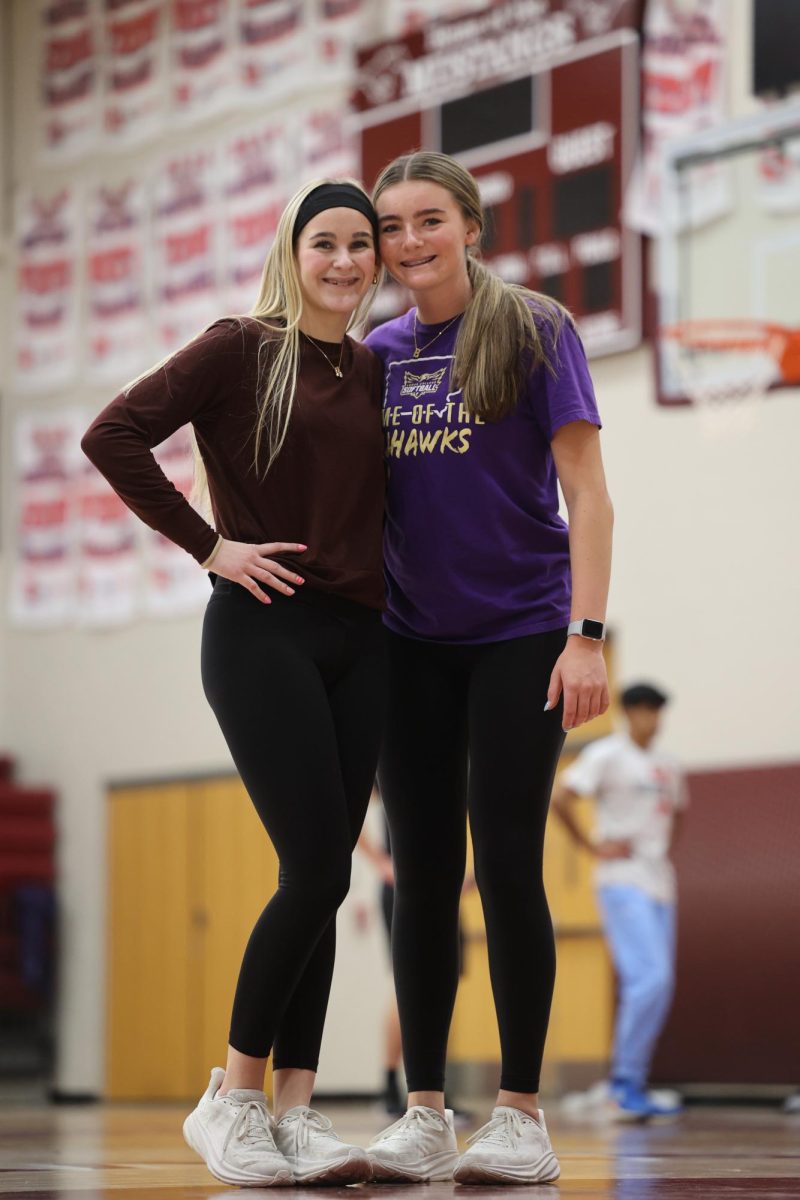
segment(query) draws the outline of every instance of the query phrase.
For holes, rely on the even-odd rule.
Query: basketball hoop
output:
[[[667,357],[667,367],[682,392],[699,411],[704,432],[712,436],[750,430],[756,422],[758,403],[777,385],[800,383],[800,331],[773,323],[746,319],[704,319],[677,322],[661,330],[663,352]]]

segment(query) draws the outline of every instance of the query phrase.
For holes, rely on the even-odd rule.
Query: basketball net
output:
[[[703,434],[713,438],[741,434],[753,429],[757,422],[759,406],[771,388],[783,382],[800,381],[800,336],[797,331],[768,323],[742,319],[738,320],[696,320],[675,323],[662,331],[664,352],[668,355],[670,372],[684,394],[697,409]]]

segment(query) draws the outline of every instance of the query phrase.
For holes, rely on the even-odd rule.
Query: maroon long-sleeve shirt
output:
[[[381,412],[383,371],[379,359],[363,345],[346,338],[340,380],[317,347],[301,335],[301,355],[294,406],[286,440],[269,473],[262,477],[266,438],[264,434],[258,475],[253,464],[257,400],[258,355],[261,346],[262,374],[276,343],[263,324],[251,318],[220,320],[129,391],[116,397],[97,417],[82,439],[82,449],[128,506],[150,527],[161,532],[203,564],[214,548],[218,537],[256,544],[271,541],[306,543],[307,552],[275,557],[304,577],[308,586],[376,608],[383,607],[382,532],[385,482]],[[164,475],[151,450],[186,423],[192,423],[207,472],[215,531]],[[319,343],[333,363],[338,363],[339,344]]]

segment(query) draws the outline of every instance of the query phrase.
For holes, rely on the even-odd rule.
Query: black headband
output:
[[[324,183],[311,191],[302,202],[293,229],[293,240],[295,241],[304,227],[318,214],[329,209],[338,208],[351,208],[363,214],[368,220],[373,231],[376,250],[378,245],[379,233],[377,216],[367,196],[353,185]]]

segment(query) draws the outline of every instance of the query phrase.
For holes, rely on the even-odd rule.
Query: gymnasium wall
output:
[[[796,446],[800,443],[800,393],[783,391],[768,400],[756,428],[745,436],[709,440],[701,435],[697,415],[690,410],[667,411],[655,405],[650,349],[646,348],[592,363],[603,421],[604,454],[617,516],[614,575],[609,610],[621,680],[643,675],[661,681],[675,696],[664,739],[689,767],[721,770],[739,765],[786,763],[798,757],[797,634],[782,628],[800,608],[800,564],[785,533],[787,514],[797,510]],[[7,626],[4,574],[13,537],[10,444],[13,417],[25,404],[8,387],[8,345],[0,351],[2,378],[0,580],[4,585],[4,606],[0,618],[0,743],[18,757],[23,780],[51,783],[59,792],[62,955],[57,1088],[64,1092],[100,1092],[103,1080],[105,833],[105,790],[108,782],[215,773],[229,769],[227,751],[201,693],[198,660],[200,618],[138,622],[114,632],[24,632]],[[26,0],[9,0],[4,13],[13,17],[13,159],[10,182],[18,186],[36,178],[27,150],[34,140],[34,7]],[[750,108],[748,57],[749,0],[730,5],[732,113]],[[353,1065],[360,1081],[373,1075],[386,975],[383,961],[376,966],[375,994],[363,1016],[366,1033]],[[90,388],[63,395],[53,404],[83,403],[98,410],[109,396]],[[348,956],[360,953],[358,941],[344,939],[339,969],[346,973]],[[8,258],[0,258],[0,298],[9,297]],[[343,1028],[348,1013],[334,1001],[330,1028]],[[144,159],[131,155],[124,167],[137,169]],[[177,134],[163,148],[180,145]]]
[[[8,199],[11,183],[10,158],[11,142],[9,123],[10,113],[11,76],[8,66],[10,50],[8,37],[9,9],[7,5],[0,5],[0,312],[11,312],[11,280],[8,263],[8,253],[10,233]],[[4,468],[3,444],[0,440],[0,595],[6,596],[5,565],[8,559],[5,515],[9,507],[8,472]],[[0,438],[5,425],[3,413],[7,406],[6,393],[9,347],[6,337],[0,337]],[[8,690],[5,671],[0,668],[0,736],[6,744],[6,709]],[[7,626],[4,616],[0,616],[0,664],[7,663]]]

